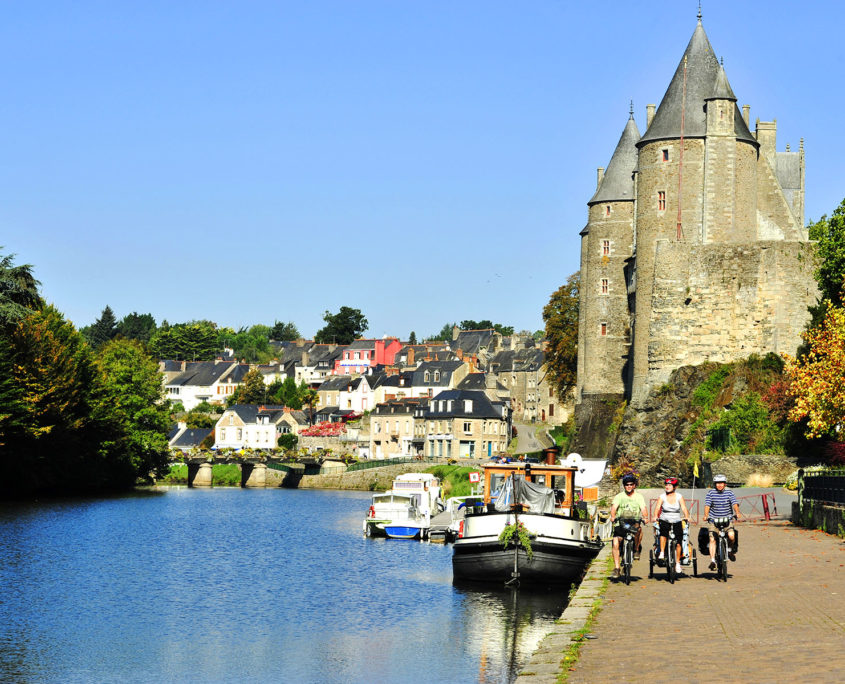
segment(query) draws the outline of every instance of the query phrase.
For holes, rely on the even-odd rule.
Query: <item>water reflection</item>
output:
[[[556,589],[544,591],[481,588],[477,585],[455,585],[455,592],[462,597],[467,614],[472,621],[472,626],[467,635],[465,647],[468,655],[478,663],[478,682],[488,683],[512,681],[565,608],[567,597],[565,590]]]

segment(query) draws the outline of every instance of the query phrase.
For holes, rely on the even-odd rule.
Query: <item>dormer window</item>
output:
[[[424,381],[425,383],[429,383],[430,381],[430,373],[429,371],[425,371],[424,374]]]
[[[464,401],[464,411],[467,413],[472,413],[473,407],[473,401],[469,399],[465,400]]]
[[[439,382],[440,380],[440,371],[435,371],[434,374],[434,382]]]

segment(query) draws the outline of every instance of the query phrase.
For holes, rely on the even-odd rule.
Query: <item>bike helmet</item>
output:
[[[721,482],[726,483],[727,481],[726,476],[723,474],[719,474],[714,476],[713,481],[715,483]]]
[[[632,483],[636,484],[637,480],[635,476],[634,475],[629,473],[623,476],[622,481],[623,485],[628,483]]]
[[[664,483],[667,484],[671,484],[676,487],[677,487],[679,483],[678,479],[674,477],[667,477]]]

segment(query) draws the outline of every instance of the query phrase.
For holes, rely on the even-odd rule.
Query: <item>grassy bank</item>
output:
[[[240,486],[241,482],[241,471],[239,466],[235,464],[214,464],[212,467],[212,475],[214,486]],[[178,464],[180,465],[172,465],[168,474],[159,480],[159,484],[187,484],[188,480],[188,465]]]
[[[481,467],[471,467],[452,465],[438,465],[427,469],[426,471],[435,475],[441,480],[442,486],[442,498],[444,499],[455,496],[465,496],[472,494],[472,483],[469,482],[469,472],[479,472]]]

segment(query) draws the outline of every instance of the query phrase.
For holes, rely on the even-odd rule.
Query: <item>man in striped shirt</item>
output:
[[[708,523],[718,518],[726,518],[735,517],[739,519],[739,505],[733,492],[726,487],[726,476],[722,474],[714,476],[714,489],[709,490],[705,498],[704,517]],[[737,548],[735,531],[733,527],[727,529],[727,535],[731,545],[728,556],[731,561],[735,561]],[[715,554],[716,548],[715,532],[711,532],[709,545],[710,559],[710,570],[716,570]]]

